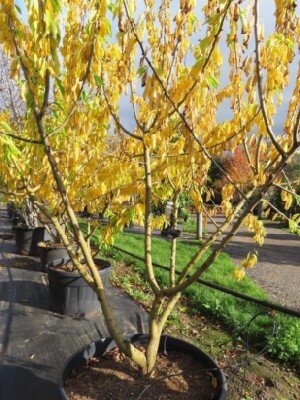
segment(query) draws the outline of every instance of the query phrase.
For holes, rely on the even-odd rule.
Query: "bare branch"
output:
[[[298,136],[300,131],[300,110],[298,110],[297,118],[296,121],[293,134],[294,147],[297,148],[299,145],[300,147],[300,137],[298,140]]]
[[[50,74],[48,70],[47,69],[45,76],[45,86],[43,103],[40,110],[39,115],[39,116],[41,119],[44,115],[46,111],[48,105],[50,88]]]
[[[179,41],[178,38],[173,52],[173,55],[171,63],[168,74],[166,82],[166,85],[168,88],[170,80],[171,76],[174,63],[175,63],[176,55],[178,49],[179,43]]]
[[[137,140],[142,141],[142,138],[129,131],[129,130],[124,127],[113,110],[111,104],[110,104],[105,91],[104,86],[103,88],[103,94],[107,105],[110,113],[114,120],[117,126],[127,135]]]
[[[287,220],[289,221],[292,220],[288,217],[282,212],[272,204],[269,200],[265,199],[263,200],[268,203],[273,210],[275,211]]]
[[[243,146],[246,156],[248,163],[254,174],[258,173],[257,172],[254,166],[253,166],[249,151],[245,138],[243,141]]]
[[[161,291],[154,274],[152,260],[152,236],[151,219],[152,215],[151,206],[152,182],[151,169],[151,163],[150,152],[148,148],[144,144],[144,159],[145,181],[146,186],[145,203],[145,262],[149,283],[155,295],[158,295]]]
[[[277,187],[282,190],[294,196],[297,196],[297,193],[282,186],[276,183],[273,183],[273,186]],[[269,204],[269,201],[268,202]]]
[[[254,25],[255,47],[256,59],[255,57],[256,63],[256,70],[258,89],[259,99],[263,117],[266,129],[272,143],[278,152],[282,157],[286,157],[286,154],[280,145],[277,141],[270,125],[268,119],[267,111],[265,102],[264,97],[262,85],[261,67],[260,58],[259,40],[258,27],[259,20],[258,1],[260,0],[255,0],[254,11],[254,21],[255,19]]]
[[[135,103],[132,99],[132,104],[134,116],[135,121],[139,129],[144,133],[146,133],[146,128],[140,122],[138,118],[136,109],[135,104]],[[130,82],[131,96],[133,99],[134,93],[133,86],[132,82]]]
[[[263,136],[260,136],[258,142],[256,150],[256,155],[255,164],[256,172],[258,175],[259,171],[259,163],[260,159],[261,145],[263,138]]]

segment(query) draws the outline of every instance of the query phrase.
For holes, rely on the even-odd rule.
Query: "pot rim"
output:
[[[117,346],[114,340],[110,337],[104,338],[85,346],[79,351],[73,354],[64,365],[60,372],[58,380],[58,390],[59,400],[69,400],[64,389],[64,383],[71,372],[73,370],[83,365],[89,360],[96,355],[101,355]],[[165,346],[168,340],[174,345],[182,345],[185,349],[183,347],[183,352],[187,352],[193,354],[198,354],[203,360],[205,364],[209,364],[211,368],[216,368],[212,373],[218,380],[218,393],[214,396],[212,400],[226,400],[228,388],[225,375],[223,371],[211,356],[196,346],[184,340],[175,338],[164,333],[161,337],[161,341],[160,346]],[[132,334],[130,335],[125,335],[128,340],[137,342],[146,343],[149,338],[149,334]]]
[[[69,271],[65,271],[61,269],[58,269],[55,265],[55,267],[49,265],[53,262],[49,262],[51,263],[48,263],[47,271],[49,272],[50,270],[58,275],[63,275],[67,277],[81,278],[81,276],[79,272],[77,271],[72,271],[74,272]],[[106,261],[104,262],[108,264],[103,268],[99,269],[99,271],[104,271],[109,269],[112,268],[112,264],[108,261],[103,259],[94,259],[95,264],[97,267],[97,261]],[[70,259],[61,259],[63,263],[64,261],[69,263]],[[58,261],[56,260],[55,260],[53,261]]]
[[[25,225],[17,225],[13,228],[15,229],[22,230],[30,230],[41,229],[45,229],[45,227],[41,226],[43,227],[32,227]]]
[[[66,248],[64,244],[60,242],[52,242],[49,240],[45,240],[47,241],[42,241],[38,242],[37,246],[41,248],[51,249],[62,248]],[[50,245],[43,245],[44,243],[48,244]],[[59,244],[60,246],[57,245]]]

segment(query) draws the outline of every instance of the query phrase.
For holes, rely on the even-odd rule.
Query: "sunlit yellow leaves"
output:
[[[151,206],[173,199],[175,193],[185,192],[190,194],[193,210],[207,212],[204,203],[212,201],[208,173],[212,157],[225,157],[244,145],[246,165],[251,170],[245,181],[231,185],[226,177],[222,183],[222,212],[231,219],[237,203],[249,188],[259,192],[267,182],[280,160],[278,149],[271,143],[269,131],[259,102],[255,48],[251,35],[253,31],[253,3],[207,0],[202,18],[198,20],[199,4],[194,0],[181,0],[175,11],[174,2],[164,1],[159,8],[154,0],[147,0],[145,9],[135,1],[128,1],[128,19],[122,1],[76,0],[72,1],[42,0],[27,2],[28,22],[14,9],[12,1],[2,1],[0,7],[0,41],[6,53],[12,58],[11,75],[13,79],[23,79],[19,84],[23,98],[26,102],[26,113],[18,125],[11,122],[12,118],[4,119],[0,129],[4,131],[0,148],[2,163],[10,155],[8,134],[16,131],[25,138],[38,139],[39,135],[35,117],[43,107],[42,123],[71,205],[78,211],[87,207],[90,212],[100,213],[104,210],[110,217],[110,225],[103,230],[103,243],[112,244],[115,236],[126,224],[133,222],[141,226],[144,222],[146,197],[144,147],[150,151],[152,187]],[[291,1],[276,0],[276,31],[263,40],[263,27],[259,26],[262,88],[268,124],[275,124],[278,106],[284,99],[284,89],[291,80],[289,74],[300,24],[295,19]],[[20,166],[4,165],[1,171],[9,180],[10,189],[18,187],[20,174],[28,175],[29,186],[37,197],[60,213],[63,209],[43,146],[15,141],[15,147],[20,150]],[[296,83],[284,129],[275,133],[276,139],[287,153],[292,149],[299,105],[299,76]],[[266,232],[261,221],[249,213],[244,222],[258,243],[262,245]],[[235,273],[242,280],[245,268],[252,268],[256,261],[256,254],[250,253]],[[160,229],[166,222],[165,215],[152,219],[152,227]],[[45,77],[50,73],[49,98],[45,97]],[[291,204],[291,197],[286,193],[281,196],[287,209]],[[229,28],[227,43],[230,47],[225,52],[226,39],[223,35]]]
[[[100,196],[106,194],[107,189],[104,183],[101,183],[94,186],[88,188],[87,191],[86,197],[88,201],[92,201],[97,199]]]
[[[233,207],[230,201],[224,200],[221,203],[222,211],[224,215],[228,218],[231,214],[233,210]]]
[[[243,268],[237,267],[236,267],[233,272],[234,277],[238,280],[236,281],[241,281],[245,276],[245,270]]]
[[[248,75],[249,77],[249,75],[251,71],[252,66],[253,68],[252,57],[253,56],[247,56],[243,64],[243,69],[247,77]]]
[[[242,263],[241,266],[247,269],[252,269],[257,262],[258,258],[257,257],[257,253],[255,252],[249,252],[246,258]]]
[[[291,206],[293,202],[294,198],[294,196],[290,193],[284,190],[282,190],[281,193],[281,199],[284,203],[284,206],[285,210],[288,210]]]
[[[168,221],[165,215],[160,215],[162,216],[153,217],[151,220],[151,227],[154,229],[162,230],[166,223],[167,225]]]
[[[213,52],[212,55],[212,62],[217,66],[221,66],[223,61],[223,58],[220,50],[219,47],[216,47]]]
[[[297,11],[297,7],[295,7],[295,2],[292,0],[286,0],[288,1],[280,0],[275,0],[276,8],[276,13],[275,11],[276,19],[276,26],[277,30],[283,33],[288,34],[293,33],[295,27]],[[299,23],[299,18],[298,21]]]
[[[195,207],[198,212],[201,212],[203,205],[201,194],[196,191],[195,189],[191,189],[190,192],[190,196],[193,201]]]
[[[157,135],[155,134],[147,134],[143,136],[143,141],[145,145],[149,148],[153,149],[154,150],[157,144]]]
[[[260,168],[259,173],[253,178],[253,182],[254,186],[263,186],[261,185],[265,184],[267,176],[265,171],[264,168]]]
[[[254,237],[253,238],[254,242],[258,243],[260,246],[263,245],[265,236],[267,235],[266,229],[265,229],[262,221],[258,220],[258,218],[252,214],[250,212],[246,217],[243,222],[243,225],[247,227],[249,231],[254,233]]]
[[[224,201],[228,201],[232,200],[235,192],[235,187],[230,183],[228,184],[226,184],[222,189],[222,198]]]
[[[7,121],[6,123],[7,118],[4,113],[4,115],[1,116],[0,125],[0,129],[6,131],[4,132],[8,132],[12,133],[12,129],[10,125],[9,125]],[[4,119],[1,118],[5,117],[4,118]]]

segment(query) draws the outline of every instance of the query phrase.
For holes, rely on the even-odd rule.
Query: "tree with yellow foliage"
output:
[[[259,14],[259,0],[208,0],[203,8],[197,0],[180,0],[174,10],[171,0],[145,0],[137,7],[135,0],[120,0],[109,2],[105,0],[26,0],[26,14],[11,0],[2,0],[0,8],[0,42],[11,63],[11,76],[17,81],[26,106],[22,123],[16,123],[7,110],[0,115],[0,154],[3,191],[11,198],[29,198],[52,221],[76,268],[98,295],[109,331],[122,352],[136,362],[144,373],[150,373],[154,366],[162,331],[183,290],[195,282],[211,265],[243,224],[253,233],[255,241],[262,245],[267,231],[252,212],[299,147],[300,102],[300,73],[290,78],[290,66],[299,54],[300,23],[294,0],[275,0],[275,30],[266,37]],[[143,223],[145,230],[145,266],[147,279],[154,296],[149,325],[150,340],[145,355],[125,339],[115,318],[84,233],[80,228],[75,212],[82,209],[87,204],[90,211],[109,210],[115,216],[102,235],[103,242],[111,244],[116,233],[130,220]],[[172,239],[168,286],[162,286],[156,278],[152,260],[152,228],[163,225],[165,219],[152,217],[152,204],[172,198],[176,220],[179,194],[188,190],[197,210],[205,212],[201,197],[207,189],[207,172],[212,162],[221,169],[216,160],[227,151],[233,151],[242,145],[253,174],[253,184],[247,192],[225,172],[227,182],[222,191],[222,208],[226,221],[200,245],[198,251],[176,277],[176,238]],[[284,126],[279,133],[274,127],[274,120],[284,92],[290,83],[294,85],[288,105]],[[253,267],[257,255],[249,253],[236,274],[240,280],[246,267]],[[127,127],[122,117],[122,105],[125,101],[134,122],[134,128]],[[86,261],[86,267],[72,250],[71,238],[75,239]],[[64,232],[59,222],[59,214],[67,218],[72,233]],[[227,120],[219,122],[218,111],[230,103]],[[200,258],[214,242],[214,249],[203,262]],[[232,199],[237,190],[241,200],[233,206]],[[284,187],[287,199],[294,194],[293,189]],[[227,77],[226,85],[220,84],[225,73]],[[265,160],[260,157],[260,153],[269,154]],[[227,53],[222,51],[226,41]]]

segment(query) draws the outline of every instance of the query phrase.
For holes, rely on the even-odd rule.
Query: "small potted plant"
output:
[[[40,252],[38,243],[45,240],[49,240],[51,237],[49,231],[46,227],[42,225],[37,211],[32,202],[27,198],[22,205],[21,204],[16,212],[18,219],[18,224],[14,228],[15,239],[16,245],[16,251],[18,254],[34,256],[39,258]]]
[[[7,204],[7,210],[8,218],[11,219],[13,218],[15,209],[15,205],[14,202],[10,201]]]
[[[57,259],[47,264],[47,270],[49,285],[49,297],[50,309],[55,312],[61,314],[76,317],[81,317],[100,309],[100,305],[98,297],[95,292],[82,277],[72,262],[69,258],[67,259]],[[107,289],[109,284],[109,277],[112,266],[108,261],[96,258],[94,261],[103,282],[105,288]],[[84,260],[81,260],[83,267],[87,269],[87,265]]]
[[[67,250],[65,246],[62,242],[56,230],[52,228],[49,231],[51,237],[47,240],[43,240],[38,243],[40,260],[41,260],[41,272],[47,272],[47,268],[49,264],[56,260],[65,260],[65,261],[69,260],[69,255]],[[67,225],[63,214],[58,214],[57,218],[60,220],[60,225],[65,233],[67,229]],[[49,225],[51,225],[51,221],[49,221]]]

